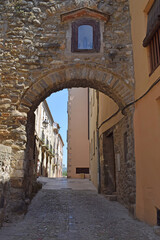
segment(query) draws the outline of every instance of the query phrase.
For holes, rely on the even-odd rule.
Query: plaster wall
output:
[[[114,113],[116,113],[118,109],[119,109],[117,104],[110,98],[102,93],[99,93],[99,126],[106,120],[111,117]],[[100,135],[104,132],[108,130],[108,129],[112,127],[117,123],[124,117],[120,111],[115,117],[111,118],[112,119],[108,121],[101,126],[99,130],[99,135]]]
[[[160,191],[159,193],[160,185],[160,156],[160,107],[160,83],[158,83],[143,98],[136,103],[135,108],[134,124],[135,140],[136,175],[136,185],[137,189],[136,198],[136,214],[138,218],[152,225],[157,225],[157,208],[160,209]],[[153,0],[130,0],[130,8],[132,20],[131,24],[132,28],[132,33],[134,57],[135,75],[135,97],[136,99],[144,94],[154,82],[158,80],[160,76],[160,65],[150,76],[150,64],[149,47],[145,48],[142,45],[144,39],[146,34],[147,24],[147,14],[149,10],[154,2]]]
[[[149,94],[136,105],[136,109],[134,121],[135,131],[135,152],[136,156],[137,188],[137,199],[136,208],[137,217],[142,220],[146,221],[150,224],[155,225],[157,224],[157,208],[160,209],[160,173],[160,126],[160,83]]]
[[[76,174],[76,168],[89,168],[89,150],[88,129],[88,89],[86,88],[71,88],[73,89],[69,89],[68,112],[68,170],[67,168],[68,174],[68,178],[81,178],[81,174]],[[85,177],[88,178],[90,174],[85,174]]]

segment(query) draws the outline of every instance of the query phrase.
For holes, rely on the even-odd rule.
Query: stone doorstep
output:
[[[117,201],[117,195],[104,195],[106,199],[108,199],[110,201]]]
[[[153,229],[155,234],[159,236],[160,236],[160,226],[154,226]]]

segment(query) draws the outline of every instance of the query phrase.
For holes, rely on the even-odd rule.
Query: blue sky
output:
[[[66,167],[67,165],[67,135],[68,121],[67,108],[68,94],[68,90],[66,89],[63,90],[58,92],[51,95],[46,99],[51,112],[54,120],[55,122],[59,123],[60,127],[60,133],[64,142],[63,155],[63,165],[64,163]]]

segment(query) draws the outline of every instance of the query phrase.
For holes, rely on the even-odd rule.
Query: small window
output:
[[[45,142],[45,135],[43,130],[42,133],[42,139],[41,139],[44,144]]]
[[[78,28],[78,49],[89,50],[89,49],[93,49],[93,27],[89,25],[80,25]]]
[[[71,46],[72,52],[80,52],[84,53],[95,52],[99,52],[100,50],[100,23],[94,20],[82,19],[72,23],[72,37]]]
[[[85,174],[89,174],[89,168],[76,168],[76,174],[79,174],[84,173]]]
[[[126,163],[127,161],[128,147],[127,144],[127,132],[125,132],[124,135],[124,159]]]
[[[53,148],[51,144],[50,143],[50,148],[51,154],[53,152]]]

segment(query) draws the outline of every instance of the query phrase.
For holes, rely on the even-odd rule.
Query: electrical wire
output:
[[[120,111],[121,111],[124,116],[124,111],[129,107],[137,102],[147,95],[151,90],[154,86],[155,86],[160,82],[160,78],[156,80],[144,94],[137,99],[133,101],[128,104],[121,110],[120,108],[113,114],[108,118],[102,122],[98,128],[98,130],[107,122],[117,115]]]

